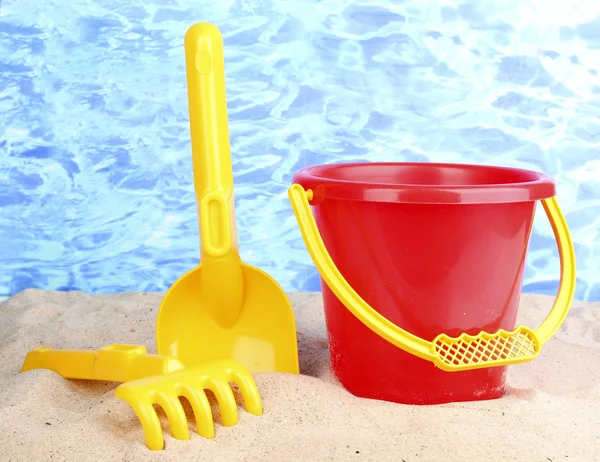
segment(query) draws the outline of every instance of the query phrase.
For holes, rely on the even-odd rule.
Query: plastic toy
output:
[[[555,185],[547,175],[526,170],[473,165],[421,163],[356,163],[307,167],[295,173],[289,196],[307,248],[322,277],[324,300],[333,369],[344,386],[357,395],[407,403],[429,403],[496,398],[504,393],[505,366],[530,361],[538,355],[542,344],[554,334],[566,317],[573,297],[575,285],[575,256],[569,230],[555,198]],[[558,242],[562,270],[558,295],[551,313],[536,330],[515,325],[526,251],[530,234],[536,200],[541,200]],[[317,222],[310,212],[312,203]]]
[[[259,392],[251,375],[238,362],[225,360],[207,362],[201,365],[185,368],[181,362],[172,357],[148,354],[144,346],[115,344],[97,350],[65,350],[40,347],[28,353],[23,364],[22,372],[41,368],[51,370],[66,378],[125,382],[116,388],[115,395],[129,404],[137,415],[143,428],[148,448],[152,450],[164,449],[164,440],[160,423],[153,404],[161,405],[167,416],[173,437],[182,440],[190,440],[186,417],[178,396],[187,398],[193,409],[198,434],[206,438],[214,438],[214,425],[212,413],[205,391],[210,389],[217,398],[223,426],[234,426],[238,421],[237,405],[229,383],[236,383],[240,389],[246,409],[250,414],[262,415],[262,405]]]
[[[344,387],[357,396],[407,403],[426,404],[502,397],[508,365],[531,361],[564,321],[575,292],[575,258],[570,233],[556,200],[554,182],[546,175],[528,170],[472,165],[420,163],[357,163],[309,167],[296,172],[288,193],[304,242],[321,275],[332,368]],[[299,373],[296,327],[292,307],[284,290],[266,273],[241,261],[238,250],[233,181],[228,128],[222,36],[215,25],[200,22],[189,29],[185,37],[186,66],[195,190],[197,195],[202,254],[199,264],[174,283],[163,298],[156,320],[157,356],[138,345],[110,345],[97,351],[63,350],[41,347],[27,353],[22,371],[45,367],[67,378],[117,381],[116,396],[130,404],[140,420],[150,449],[164,448],[161,426],[152,404],[160,404],[167,414],[174,438],[190,439],[179,396],[186,396],[194,409],[199,434],[207,438],[214,437],[214,424],[204,389],[213,390],[219,402],[224,426],[237,423],[237,408],[228,382],[238,383],[249,413],[262,414],[260,395],[251,373],[262,371]],[[535,330],[515,325],[525,260],[537,200],[541,200],[557,240],[561,263],[561,283],[555,305],[545,321]]]
[[[115,395],[129,404],[137,415],[143,427],[148,447],[154,450],[161,450],[164,446],[161,424],[152,404],[159,404],[167,415],[173,437],[180,440],[190,440],[187,424],[187,419],[178,396],[186,397],[193,409],[198,435],[211,440],[215,436],[211,407],[204,390],[209,389],[214,393],[219,404],[221,419],[223,426],[232,426],[238,423],[237,404],[229,384],[233,382],[237,384],[242,395],[247,412],[254,415],[261,415],[263,411],[260,395],[251,374],[238,363],[231,360],[215,360],[162,375],[156,375],[122,384],[115,391]]]
[[[224,67],[223,42],[218,28],[211,24],[201,23],[190,27],[185,38],[188,94],[195,184],[198,203],[202,253],[199,266],[185,274],[171,286],[162,301],[157,318],[156,330],[158,354],[176,356],[187,366],[215,359],[228,358],[235,359],[251,372],[270,371],[299,373],[296,330],[293,310],[285,291],[266,273],[241,261],[238,250],[234,204],[234,192],[227,117]]]
[[[53,349],[47,346],[30,351],[23,362],[22,371],[40,368],[52,370],[66,378],[124,382],[116,388],[115,395],[129,404],[136,413],[143,427],[148,448],[155,450],[162,449],[164,444],[160,423],[152,405],[160,404],[167,414],[173,438],[189,439],[186,417],[178,397],[185,396],[193,407],[199,434],[207,438],[215,436],[212,415],[204,390],[212,390],[219,403],[223,424],[227,426],[237,424],[237,406],[228,382],[238,383],[246,408],[250,414],[262,415],[260,394],[250,372],[263,371],[299,372],[296,332],[292,308],[286,294],[268,274],[241,261],[238,253],[234,211],[233,178],[229,147],[225,93],[223,43],[219,30],[212,24],[198,23],[186,32],[185,43],[193,163],[202,241],[201,264],[174,283],[164,297],[159,310],[156,327],[158,355],[147,354],[145,347],[138,345],[110,345],[97,351]]]

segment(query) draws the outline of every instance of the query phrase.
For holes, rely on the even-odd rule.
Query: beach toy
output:
[[[167,416],[173,437],[182,440],[190,440],[186,416],[179,397],[183,396],[188,400],[193,410],[198,434],[209,439],[214,438],[214,425],[212,412],[205,390],[213,391],[219,405],[222,425],[233,426],[238,422],[237,404],[229,383],[234,383],[238,386],[248,413],[256,415],[262,415],[262,405],[259,392],[251,374],[238,363],[231,360],[214,361],[188,368],[175,358],[158,355],[148,354],[144,346],[123,344],[107,345],[97,351],[57,349],[46,346],[39,347],[27,353],[21,372],[37,369],[51,370],[68,379],[80,379],[125,382],[116,388],[115,395],[129,404],[137,415],[144,431],[147,447],[152,450],[160,450],[165,447],[160,421],[153,405],[158,404]]]
[[[261,270],[242,262],[239,255],[236,230],[233,180],[228,128],[224,68],[223,39],[217,27],[207,23],[199,23],[192,26],[186,33],[185,46],[193,167],[198,206],[201,241],[201,257],[199,266],[185,274],[171,286],[162,300],[157,317],[156,330],[158,354],[177,357],[186,367],[217,359],[234,359],[251,372],[268,371],[299,373],[296,331],[294,315],[287,295],[274,279]]]
[[[569,230],[555,198],[555,183],[547,175],[523,169],[475,165],[423,163],[348,163],[307,167],[296,172],[288,192],[305,244],[321,276],[332,369],[347,390],[358,396],[410,404],[435,404],[447,402],[498,398],[504,394],[507,365],[532,361],[564,321],[573,298],[575,283],[575,256]],[[542,202],[558,244],[561,268],[560,288],[551,312],[536,330],[516,324],[524,267],[537,200]]]
[[[232,168],[229,147],[225,91],[223,44],[219,30],[213,24],[201,23],[190,27],[185,38],[186,61],[194,175],[199,207],[202,253],[201,264],[177,280],[166,294],[160,306],[156,326],[158,355],[147,354],[144,345],[109,345],[97,351],[83,350],[57,350],[45,345],[28,352],[21,372],[42,368],[52,370],[66,378],[125,382],[116,388],[115,395],[129,404],[140,419],[149,449],[162,449],[164,445],[160,423],[153,407],[157,403],[166,412],[174,438],[189,439],[186,417],[178,396],[187,397],[194,411],[198,433],[208,439],[214,436],[211,408],[204,393],[205,388],[211,390],[219,401],[223,426],[237,424],[237,405],[229,385],[231,381],[239,385],[248,413],[262,415],[261,398],[250,372],[271,371],[299,373],[295,320],[291,305],[285,292],[267,273],[242,262],[238,253],[235,221]]]

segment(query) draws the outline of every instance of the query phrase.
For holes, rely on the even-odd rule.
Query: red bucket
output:
[[[527,249],[537,200],[545,200],[555,195],[555,183],[545,174],[515,168],[454,164],[414,163],[352,163],[323,165],[301,169],[294,175],[293,183],[301,186],[307,194],[306,202],[313,206],[316,239],[320,235],[332,261],[348,284],[374,310],[396,326],[430,342],[442,333],[452,336],[515,329]],[[356,396],[410,404],[431,404],[499,398],[504,394],[507,366],[489,367],[453,372],[442,370],[433,363],[395,346],[355,316],[321,279],[332,369],[344,387]],[[574,272],[571,287],[561,287],[562,318],[555,322],[562,322],[573,296]],[[571,237],[562,235],[561,264],[565,248],[572,252]],[[308,245],[311,238],[309,232],[303,236]]]

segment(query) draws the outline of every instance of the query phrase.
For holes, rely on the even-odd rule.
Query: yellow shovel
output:
[[[156,330],[158,354],[178,358],[186,367],[220,359],[234,359],[251,372],[270,371],[299,373],[296,331],[294,316],[290,302],[282,288],[266,273],[241,261],[238,251],[234,202],[234,192],[228,126],[225,85],[223,39],[217,27],[206,22],[192,25],[185,35],[186,65],[194,179],[197,197],[202,251],[200,265],[182,276],[169,289],[161,303],[157,318]]]

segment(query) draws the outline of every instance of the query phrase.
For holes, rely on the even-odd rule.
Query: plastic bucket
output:
[[[475,165],[420,163],[353,163],[314,166],[301,169],[293,176],[293,182],[307,192],[306,203],[311,205],[317,232],[311,233],[309,223],[312,218],[298,213],[300,199],[290,194],[306,243],[317,242],[319,234],[331,260],[345,281],[375,314],[400,329],[429,342],[441,334],[456,336],[515,329],[527,250],[537,200],[545,200],[555,195],[555,183],[546,174],[521,169]],[[332,369],[344,387],[356,396],[410,404],[435,404],[454,401],[494,399],[504,395],[507,366],[482,367],[454,372],[448,372],[383,338],[386,325],[377,329],[357,317],[332,289],[338,283],[332,275],[329,284],[321,279]],[[562,265],[565,252],[569,256],[568,281],[561,277],[560,309],[555,306],[552,328],[546,326],[545,337],[551,336],[565,316],[572,299],[574,287],[574,256],[566,226],[558,226],[552,221],[559,240]],[[317,243],[308,247],[317,263],[319,251]]]

